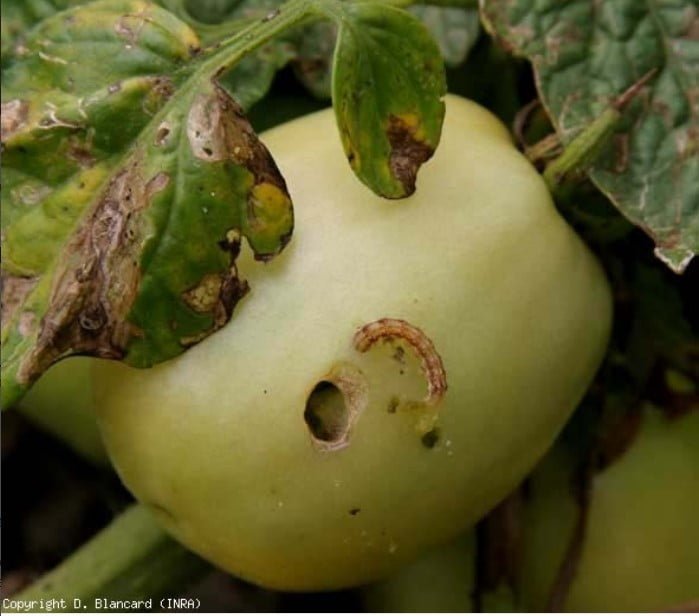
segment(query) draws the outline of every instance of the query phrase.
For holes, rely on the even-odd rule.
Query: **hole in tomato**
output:
[[[350,414],[346,405],[344,396],[338,387],[329,381],[321,381],[314,387],[307,400],[304,415],[305,422],[314,438],[329,444],[340,443],[347,435],[350,423]]]

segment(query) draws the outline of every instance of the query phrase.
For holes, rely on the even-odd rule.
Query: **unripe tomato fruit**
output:
[[[58,438],[83,457],[98,465],[108,465],[108,459],[97,427],[94,409],[91,375],[92,359],[81,357],[71,357],[52,366],[31,389],[18,405],[19,411],[42,430]]]
[[[471,102],[449,97],[441,146],[420,174],[417,194],[401,202],[376,197],[353,176],[344,158],[331,110],[284,124],[262,135],[287,181],[296,206],[296,233],[286,252],[269,264],[257,263],[246,253],[239,263],[253,290],[238,306],[231,324],[174,360],[145,371],[101,362],[95,372],[97,410],[108,451],[124,482],[181,542],[226,570],[263,586],[289,590],[314,590],[347,587],[381,578],[425,549],[447,541],[471,525],[515,485],[546,450],[584,392],[604,353],[610,324],[611,302],[606,280],[594,257],[556,212],[542,180],[512,144],[505,128],[489,113]]]
[[[416,561],[402,567],[387,579],[362,589],[363,604],[367,612],[392,613],[467,613],[475,611],[473,597],[476,590],[476,539],[475,532],[470,532],[455,541],[433,549],[424,554]]]
[[[563,607],[572,612],[696,611],[699,607],[699,410],[669,421],[659,409],[647,408],[637,437],[624,453],[594,478],[581,555]],[[537,468],[530,483],[524,521],[522,559],[518,586],[523,609],[533,611],[544,610],[576,521],[578,510],[571,488],[573,462],[557,446]]]

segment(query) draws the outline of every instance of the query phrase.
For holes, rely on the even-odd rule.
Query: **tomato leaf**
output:
[[[277,72],[297,55],[292,45],[282,40],[273,40],[262,48],[246,56],[228,72],[220,77],[220,85],[247,111],[256,103],[265,97],[272,85],[273,80]]]
[[[337,36],[337,27],[335,23],[328,21],[320,21],[308,25],[296,33],[290,33],[290,39],[295,46],[297,53],[291,64],[296,76],[312,95],[320,99],[330,99],[332,94],[332,73],[333,57]]]
[[[237,0],[181,0],[180,2],[191,16],[202,23],[208,23],[212,24],[219,23],[227,19],[231,19],[232,15],[236,13],[241,4],[244,5],[248,2]]]
[[[0,17],[2,48],[3,55],[11,49],[21,38],[24,33],[37,23],[59,11],[81,4],[84,4],[90,0],[3,0],[0,4]]]
[[[3,315],[2,348],[3,407],[16,400],[51,363],[71,353],[122,359],[141,368],[175,356],[228,321],[235,303],[248,289],[234,265],[243,235],[259,259],[271,258],[283,248],[292,232],[293,216],[287,189],[269,153],[256,137],[235,101],[219,86],[192,30],[169,12],[141,0],[101,0],[53,16],[34,28],[3,72]]]
[[[297,54],[292,63],[296,76],[313,95],[321,99],[331,98],[332,59],[337,35],[337,28],[335,24],[323,21],[311,24],[305,27],[296,34],[291,33],[289,38],[296,46]],[[410,7],[409,11],[425,24],[431,35],[437,42],[445,62],[448,66],[455,66],[464,61],[479,35],[479,16],[476,8],[447,7],[419,5]]]
[[[680,273],[699,249],[699,45],[696,37],[699,21],[696,4],[690,0],[660,3],[623,0],[616,2],[561,2],[549,0],[533,3],[527,0],[483,0],[481,7],[484,23],[513,53],[527,57],[533,64],[540,95],[563,142],[568,143],[614,102],[615,98],[651,71],[656,70],[654,78],[631,103],[613,137],[589,170],[589,177],[613,202],[627,218],[651,236],[656,244],[656,254],[674,270]]]
[[[215,25],[232,21],[241,21],[265,15],[282,4],[283,0],[156,0],[159,4],[191,25],[195,31],[201,26]]]
[[[444,65],[437,45],[421,22],[406,11],[372,2],[342,3],[331,4],[331,14],[339,27],[332,78],[333,103],[344,149],[350,163],[357,176],[376,193],[388,198],[401,198],[414,193],[416,175],[420,166],[431,157],[438,143],[444,112],[442,97],[446,91]]]
[[[480,30],[480,23],[478,11],[474,8],[446,7],[439,6],[417,5],[409,9],[411,13],[420,19],[426,26],[431,34],[437,42],[445,62],[449,66],[457,66],[465,60],[478,37]]]

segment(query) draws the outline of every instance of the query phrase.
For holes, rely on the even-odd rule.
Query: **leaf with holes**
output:
[[[174,356],[223,325],[247,287],[234,266],[242,235],[260,260],[276,255],[289,239],[293,224],[291,204],[284,182],[268,152],[259,141],[235,101],[214,81],[221,62],[199,59],[199,41],[191,29],[167,11],[143,0],[100,0],[89,5],[53,15],[32,31],[3,73],[3,294],[2,369],[4,407],[15,401],[52,362],[75,353],[122,359],[133,366],[148,366]]]
[[[442,98],[446,90],[444,67],[438,46],[418,19],[404,11],[390,6],[367,2],[347,4],[337,2],[327,5],[329,15],[337,22],[339,29],[334,61],[332,86],[333,102],[345,152],[356,175],[376,193],[388,198],[401,198],[414,193],[416,176],[420,166],[431,157],[439,141],[444,113]]]
[[[574,2],[514,0],[483,0],[481,7],[485,25],[515,53],[527,57],[533,64],[540,94],[564,143],[568,143],[623,92],[651,70],[656,70],[655,77],[630,106],[613,137],[589,171],[590,177],[627,217],[654,239],[658,256],[677,272],[681,272],[699,249],[699,31],[699,10],[692,0],[596,2],[592,0]]]

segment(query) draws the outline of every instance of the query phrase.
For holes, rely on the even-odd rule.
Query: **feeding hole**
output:
[[[350,414],[346,405],[344,396],[336,385],[328,381],[320,381],[314,388],[307,400],[304,416],[305,421],[311,433],[316,440],[332,445],[340,444],[346,438],[350,425]]]
[[[421,437],[421,441],[424,447],[430,449],[434,448],[439,441],[440,435],[438,428],[434,428],[427,432]]]
[[[155,142],[158,147],[164,144],[170,133],[170,129],[167,123],[163,122],[158,128],[156,133]]]
[[[364,375],[358,368],[346,362],[338,362],[323,378],[315,384],[306,401],[304,419],[310,434],[312,444],[316,449],[326,452],[339,450],[349,445],[350,435],[356,422],[368,403],[368,384]]]

